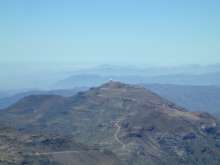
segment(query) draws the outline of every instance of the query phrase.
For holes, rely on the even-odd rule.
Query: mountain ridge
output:
[[[87,91],[80,92],[73,96],[65,98],[54,96],[41,102],[33,101],[33,95],[31,101],[37,102],[37,106],[32,106],[35,104],[26,104],[21,107],[14,105],[1,112],[0,121],[25,132],[48,132],[59,133],[73,136],[76,141],[88,145],[96,145],[103,149],[107,149],[113,152],[122,160],[127,164],[132,165],[153,164],[151,165],[193,164],[197,161],[199,164],[204,165],[209,161],[216,165],[220,162],[219,156],[220,150],[218,146],[220,143],[220,136],[219,121],[207,113],[195,112],[189,112],[185,109],[180,107],[150,91],[141,86],[130,85],[115,81],[110,81],[98,87],[91,88]],[[26,111],[22,113],[14,113],[17,111],[23,111],[25,106]]]

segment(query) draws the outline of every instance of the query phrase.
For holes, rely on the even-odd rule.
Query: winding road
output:
[[[80,151],[76,151],[71,150],[67,151],[63,151],[51,152],[38,153],[38,152],[34,154],[38,156],[44,155],[48,155],[61,154],[74,153],[80,153]]]
[[[119,136],[121,129],[120,122],[122,122],[125,118],[126,117],[121,117],[123,118],[118,119],[115,124],[115,125],[117,128],[114,134],[114,138],[117,142],[118,143],[121,145],[122,150],[125,150],[126,148],[126,144],[122,141],[120,140]],[[76,151],[70,150],[66,151],[64,151],[50,152],[38,153],[38,152],[34,154],[39,156],[42,155],[50,155],[59,154],[74,153],[78,153],[81,151],[77,151],[75,150]]]
[[[123,150],[126,149],[126,144],[122,142],[119,138],[119,134],[121,130],[121,127],[119,123],[123,120],[125,119],[123,118],[119,119],[118,121],[116,121],[115,125],[117,128],[117,129],[114,135],[115,140],[121,145]]]

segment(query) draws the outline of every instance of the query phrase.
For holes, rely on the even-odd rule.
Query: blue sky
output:
[[[77,0],[0,0],[0,89],[39,87],[46,84],[50,84],[56,80],[65,78],[75,68],[106,64],[111,65],[132,65],[144,67],[153,66],[178,66],[192,64],[208,65],[220,62],[220,0]]]
[[[0,1],[0,56],[1,62],[14,63],[58,63],[61,65],[65,63],[69,63],[77,65],[82,64],[122,64],[137,65],[141,64],[154,65],[170,65],[201,64],[220,63],[220,0],[214,0],[154,0],[68,0],[10,0],[8,1]]]

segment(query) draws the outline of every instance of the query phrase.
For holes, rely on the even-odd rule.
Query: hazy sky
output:
[[[168,65],[190,64],[195,63],[204,64],[220,62],[220,0],[108,0],[15,0],[7,0],[5,1],[0,1],[0,60],[3,62],[51,62],[79,64],[85,64],[89,63],[96,64],[114,63],[135,64]]]
[[[1,78],[0,87],[6,86],[10,87],[16,84],[21,84],[24,86],[28,83],[38,82],[33,78],[38,79],[46,71],[51,74],[57,72],[61,74],[71,66],[108,64],[139,65],[166,65],[205,64],[220,63],[220,0],[77,0],[0,0],[0,70]]]

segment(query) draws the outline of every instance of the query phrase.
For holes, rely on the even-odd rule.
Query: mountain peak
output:
[[[100,86],[100,88],[104,88],[115,89],[132,88],[146,90],[145,88],[136,84],[134,85],[128,84],[115,80],[109,80],[109,81]]]
[[[128,85],[119,81],[111,80],[109,80],[109,81],[102,85],[101,87],[115,88],[120,88],[128,86]]]

